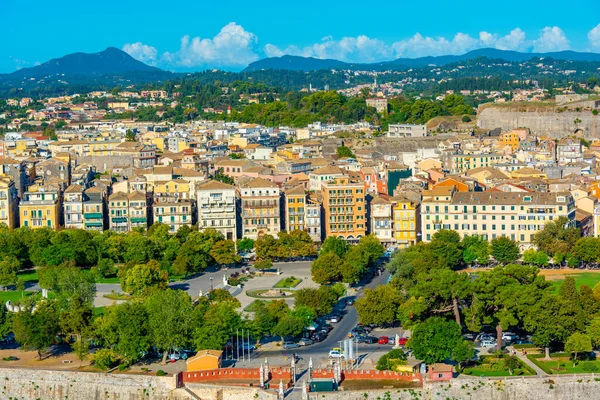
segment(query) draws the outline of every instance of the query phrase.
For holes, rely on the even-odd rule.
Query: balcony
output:
[[[146,223],[147,221],[147,219],[145,218],[135,217],[137,218],[131,218],[131,223]]]
[[[99,219],[103,218],[103,217],[102,213],[85,213],[84,216],[85,219]]]
[[[125,217],[114,217],[110,220],[114,223],[125,223],[127,222],[127,218]]]

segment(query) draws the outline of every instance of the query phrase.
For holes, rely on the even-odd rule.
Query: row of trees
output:
[[[406,328],[414,330],[410,344],[416,357],[431,362],[452,358],[459,362],[467,361],[471,352],[460,336],[461,331],[479,332],[486,325],[495,328],[499,350],[502,343],[502,332],[511,329],[521,329],[533,334],[533,343],[545,348],[548,356],[551,347],[582,352],[600,344],[600,284],[594,289],[582,284],[578,290],[572,277],[566,278],[557,295],[554,291],[555,286],[538,274],[538,260],[531,256],[545,254],[541,249],[525,252],[522,265],[511,263],[519,258],[518,246],[507,239],[492,241],[491,252],[497,260],[505,260],[508,264],[472,275],[455,270],[461,258],[466,256],[470,247],[476,255],[486,247],[468,236],[460,241],[454,231],[438,231],[429,244],[419,244],[397,252],[388,265],[394,277],[389,284],[365,290],[365,296],[355,303],[361,323],[383,324],[398,321]],[[590,239],[579,239],[575,242],[581,247]],[[449,341],[447,337],[455,337],[457,341]],[[544,235],[537,239],[540,244]],[[431,332],[444,332],[438,335]]]
[[[353,284],[358,282],[363,275],[369,270],[384,253],[384,248],[380,241],[373,235],[367,235],[362,238],[358,244],[354,245],[350,245],[343,239],[335,237],[329,237],[324,241],[320,250],[319,257],[311,264],[311,272],[313,281],[320,284],[326,284],[340,282]]]
[[[117,233],[110,231],[99,232],[74,229],[67,229],[56,232],[48,228],[32,229],[23,227],[11,231],[6,226],[0,227],[0,285],[14,285],[17,281],[17,272],[22,269],[33,267],[55,266],[67,263],[80,268],[97,267],[99,273],[103,275],[115,273],[114,264],[130,266],[147,263],[153,260],[170,274],[181,275],[189,275],[201,272],[212,264],[232,264],[240,261],[233,241],[225,240],[222,234],[213,229],[199,231],[186,226],[180,228],[176,235],[169,235],[167,225],[158,223],[153,225],[148,231],[138,230],[127,233]]]
[[[311,237],[307,232],[299,230],[295,230],[291,232],[282,231],[277,234],[277,238],[271,235],[266,235],[262,238],[257,240],[253,243],[257,259],[262,260],[285,259],[293,257],[306,257],[315,256],[317,253],[316,247]]]

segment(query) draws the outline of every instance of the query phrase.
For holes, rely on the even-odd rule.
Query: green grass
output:
[[[503,360],[499,359],[494,356],[483,356],[478,364],[464,369],[462,373],[466,375],[475,376],[510,376],[508,369],[504,369]],[[519,376],[536,375],[535,371],[519,360],[520,368],[514,369],[512,376]]]
[[[573,367],[573,360],[569,358],[572,356],[567,353],[551,353],[550,355],[551,361],[544,361],[545,354],[536,354],[526,356],[547,374],[582,374],[596,372],[600,371],[600,360],[594,360],[586,361],[580,360]],[[587,366],[595,366],[595,371],[583,368]]]
[[[579,289],[581,285],[585,284],[586,285],[593,289],[596,284],[600,282],[600,273],[592,273],[588,272],[588,273],[575,274],[569,275],[575,278],[577,288]],[[555,289],[555,293],[559,293],[558,292],[564,281],[565,280],[558,280],[553,282]]]
[[[0,300],[5,301],[3,302],[9,301],[13,302],[22,298],[23,297],[28,297],[38,292],[27,291],[23,292],[23,294],[20,293],[22,292],[16,291],[0,291]]]
[[[257,301],[260,301],[258,300],[253,300],[248,306],[243,309],[243,311],[248,312],[254,312],[256,311]]]
[[[294,276],[282,279],[276,283],[273,287],[274,288],[293,288],[299,285],[302,281],[302,279],[296,278]]]
[[[37,282],[39,281],[38,270],[26,270],[28,271],[24,271],[17,273],[17,277],[25,282]]]

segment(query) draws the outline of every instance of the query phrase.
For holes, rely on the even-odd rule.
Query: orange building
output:
[[[335,236],[350,241],[357,241],[366,235],[366,211],[364,183],[357,179],[352,179],[345,174],[343,177],[335,178],[330,181],[323,181],[322,186],[323,206],[326,237]]]
[[[210,370],[214,369],[221,368],[222,362],[222,355],[223,351],[219,350],[201,350],[193,357],[186,360],[186,371],[199,371]]]
[[[469,185],[456,178],[448,178],[446,179],[438,182],[432,186],[432,189],[444,187],[455,187],[458,192],[469,192]]]
[[[517,132],[513,131],[512,132],[502,133],[501,137],[499,142],[502,148],[510,147],[508,148],[510,148],[512,152],[514,152],[519,149],[520,143],[520,136]]]

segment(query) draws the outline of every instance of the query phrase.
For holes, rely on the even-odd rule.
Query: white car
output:
[[[331,317],[330,322],[333,323],[338,323],[340,321],[340,317],[341,316],[335,315]]]
[[[493,347],[497,345],[496,341],[490,340],[483,340],[481,343],[481,347]]]
[[[340,359],[344,359],[345,357],[345,356],[342,351],[341,353],[339,350],[331,350],[328,357],[331,359],[336,358]]]

